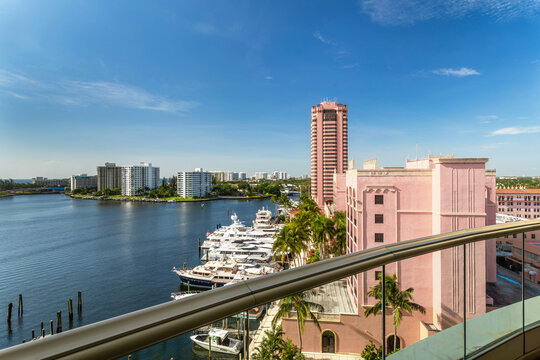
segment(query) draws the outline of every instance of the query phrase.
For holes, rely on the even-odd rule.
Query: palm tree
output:
[[[323,260],[325,259],[326,250],[331,240],[333,239],[335,231],[334,222],[333,220],[322,215],[317,214],[313,219],[310,226],[312,234],[312,239],[314,244],[318,247]]]
[[[316,316],[315,316],[311,310],[312,308],[318,311],[324,311],[324,309],[321,305],[306,300],[307,294],[312,294],[315,292],[311,291],[312,292],[306,292],[298,293],[282,299],[277,313],[272,321],[274,327],[277,321],[287,314],[295,310],[297,314],[297,320],[299,340],[299,345],[300,353],[302,350],[302,334],[304,331],[304,323],[308,318],[313,320],[320,332],[321,328]]]
[[[275,326],[270,330],[265,330],[265,337],[259,346],[255,350],[253,356],[253,360],[303,360],[304,358],[297,348],[290,340],[286,341],[282,338],[283,333],[281,325],[279,326]]]
[[[281,262],[283,262],[286,255],[289,265],[290,263],[289,253],[294,259],[303,251],[307,249],[306,243],[308,238],[308,234],[304,231],[303,227],[296,223],[289,223],[276,235],[276,239],[272,248],[274,255],[281,252]]]
[[[346,251],[346,219],[345,212],[341,211],[336,211],[333,216],[334,224],[334,240],[332,246],[332,253],[337,256],[344,255]]]
[[[394,332],[394,351],[396,350],[397,340],[397,329],[399,326],[403,316],[404,311],[411,315],[413,311],[418,311],[425,315],[425,307],[413,302],[414,299],[412,295],[414,288],[409,288],[403,291],[399,291],[399,285],[396,274],[391,275],[393,276],[385,275],[385,306],[388,306],[392,308]],[[382,275],[379,273],[379,283],[370,289],[367,294],[368,296],[373,297],[378,300],[376,304],[368,308],[364,312],[364,316],[376,315],[381,311],[382,299]]]

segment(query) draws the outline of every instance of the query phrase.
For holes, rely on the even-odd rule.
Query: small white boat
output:
[[[229,337],[229,331],[222,329],[210,329],[209,334],[203,333],[191,336],[190,337],[191,341],[196,344],[207,350],[212,350],[210,351],[228,354],[238,355],[242,349],[244,343],[240,340]]]

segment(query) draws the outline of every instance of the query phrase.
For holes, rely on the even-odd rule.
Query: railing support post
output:
[[[523,354],[525,354],[525,259],[525,233],[522,233],[522,259],[521,263],[522,267],[521,272],[521,282],[522,282],[521,286],[522,308],[522,348]]]
[[[385,265],[382,265],[381,280],[382,294],[381,298],[382,298],[381,302],[382,322],[382,359],[385,360],[386,356],[386,351],[385,330],[385,310],[386,296],[385,275]]]
[[[466,343],[467,345],[466,336],[466,320],[467,312],[466,303],[467,299],[466,286],[466,248],[467,244],[463,244],[463,354],[464,352],[463,359],[465,360],[467,357],[467,350]]]

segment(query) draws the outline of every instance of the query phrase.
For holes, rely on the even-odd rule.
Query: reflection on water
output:
[[[5,323],[0,322],[0,348],[19,344],[23,338],[30,339],[32,328],[39,332],[40,322],[44,321],[47,332],[49,320],[56,320],[56,311],[62,311],[64,330],[69,327],[67,315],[67,299],[72,298],[76,304],[78,290],[83,292],[83,314],[75,315],[73,326],[80,326],[168,301],[172,292],[178,291],[179,281],[177,276],[171,272],[172,266],[181,267],[185,261],[190,268],[199,265],[197,238],[204,239],[206,231],[213,231],[217,224],[230,224],[229,216],[234,212],[249,225],[262,206],[273,208],[270,201],[210,201],[203,206],[199,203],[169,203],[163,204],[81,200],[59,195],[16,196],[0,202],[0,299],[0,307],[6,309],[9,302],[14,304],[11,334]],[[199,359],[198,355],[192,351],[189,333],[135,354],[132,359]],[[24,294],[24,316],[20,321],[17,317],[17,294]]]

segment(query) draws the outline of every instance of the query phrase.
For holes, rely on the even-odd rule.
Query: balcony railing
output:
[[[384,266],[391,263],[434,252],[507,235],[524,233],[529,231],[540,230],[540,220],[531,220],[477,228],[430,236],[378,247],[318,262],[273,274],[260,277],[182,299],[151,307],[37,340],[0,350],[0,359],[114,359],[172,338],[230,316],[267,303],[375,268],[382,267],[384,275]],[[522,317],[516,320],[519,324],[519,330],[511,336],[505,336],[491,341],[490,349],[521,335],[524,340],[526,331],[530,329],[530,324],[539,324],[540,312],[525,315],[525,294],[522,285],[522,300],[520,304]],[[477,351],[474,356],[468,356],[466,342],[467,321],[462,324],[462,331],[455,341],[462,341],[463,349],[460,358],[472,358],[482,353]],[[530,353],[540,346],[537,340],[536,347],[523,344],[523,354]],[[383,320],[382,332],[384,337],[385,328]],[[436,335],[442,336],[446,330]],[[492,321],[497,321],[496,316]],[[432,336],[426,339],[436,338]]]

